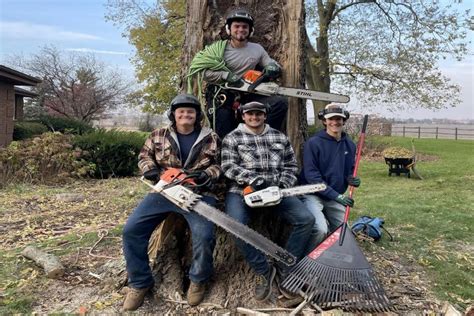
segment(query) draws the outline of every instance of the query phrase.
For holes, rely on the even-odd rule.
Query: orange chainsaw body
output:
[[[259,78],[263,75],[263,73],[259,71],[255,70],[248,70],[248,71],[244,73],[243,78],[247,83],[253,83]]]
[[[175,168],[167,168],[160,177],[160,180],[162,180],[168,183],[170,183],[178,181],[182,181],[183,184],[186,183],[193,185],[197,185],[196,184],[191,178],[186,178],[187,176],[181,169]]]

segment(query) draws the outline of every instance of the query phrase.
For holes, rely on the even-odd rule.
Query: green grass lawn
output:
[[[399,255],[413,258],[427,270],[433,285],[432,289],[440,300],[448,300],[464,308],[473,302],[474,294],[474,236],[473,232],[474,222],[474,141],[451,140],[415,139],[417,153],[436,156],[437,159],[430,161],[418,161],[417,169],[425,180],[418,180],[401,176],[388,176],[388,167],[384,162],[362,161],[360,165],[359,174],[362,180],[362,185],[355,193],[356,206],[351,215],[352,219],[365,214],[384,218],[386,222],[385,226],[396,238],[396,242],[390,242],[385,237],[381,244],[387,249],[396,251]],[[387,142],[392,146],[399,146],[411,149],[411,139],[399,137],[376,137],[368,140],[372,142]]]

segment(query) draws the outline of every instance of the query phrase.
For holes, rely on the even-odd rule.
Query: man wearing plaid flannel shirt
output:
[[[250,102],[241,106],[239,110],[243,122],[223,139],[221,157],[221,164],[222,170],[229,183],[229,191],[227,192],[225,204],[226,213],[242,223],[247,224],[251,216],[260,213],[259,209],[252,209],[245,204],[242,197],[242,190],[250,184],[257,191],[269,186],[278,186],[282,188],[288,188],[296,185],[298,168],[294,153],[287,137],[279,131],[264,123],[268,113],[268,107],[260,102]],[[314,223],[314,218],[306,209],[303,203],[296,197],[284,197],[280,204],[270,207],[273,214],[277,214],[290,224],[292,228],[285,248],[299,259],[305,255],[304,251]],[[282,281],[288,272],[288,268],[277,263],[277,269],[269,264],[264,254],[252,246],[235,239],[237,245],[249,264],[258,276],[258,280],[255,289],[255,298],[260,301],[268,299],[271,295],[272,283],[276,273],[278,273],[278,280]]]
[[[195,212],[185,212],[158,193],[154,192],[147,195],[129,217],[123,231],[123,247],[127,266],[129,290],[123,306],[123,310],[135,310],[142,305],[145,295],[154,285],[154,281],[149,265],[149,260],[147,252],[149,239],[153,231],[167,216],[171,212],[181,214],[186,220],[191,231],[193,256],[189,274],[191,283],[187,293],[188,305],[198,305],[204,297],[205,285],[213,271],[213,250],[215,245],[214,224]],[[199,194],[203,195],[202,200],[211,205],[216,205],[216,200],[210,191],[210,186],[217,181],[221,174],[219,159],[220,142],[217,134],[207,128],[200,125],[202,115],[200,102],[193,95],[181,94],[172,100],[168,114],[171,124],[164,128],[154,130],[146,141],[139,155],[139,166],[145,178],[154,182],[158,181],[160,174],[168,168],[179,168],[194,176],[194,181],[198,184],[202,184]]]

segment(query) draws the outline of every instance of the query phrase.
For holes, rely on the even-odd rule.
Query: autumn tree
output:
[[[53,115],[77,119],[88,122],[98,117],[106,111],[122,103],[128,91],[128,85],[122,78],[120,74],[110,69],[92,55],[82,55],[72,54],[66,55],[53,46],[45,46],[37,53],[25,59],[20,58],[16,61],[18,66],[41,78],[42,82],[33,89],[39,96],[33,100],[34,106],[40,106]]]
[[[161,113],[177,93],[180,80],[179,73],[182,68],[181,59],[185,25],[185,10],[186,6],[184,0],[168,1],[156,1],[152,6],[143,1],[127,0],[129,1],[108,0],[106,4],[107,12],[106,19],[123,28],[123,34],[136,49],[136,53],[131,61],[135,65],[138,82],[142,84],[142,88],[134,93],[130,98],[136,105],[143,106],[143,110],[148,112]]]
[[[329,92],[333,87],[337,87],[337,91],[351,95],[367,106],[380,105],[401,108],[431,108],[435,109],[459,104],[459,87],[440,72],[437,62],[449,57],[460,61],[467,53],[467,32],[473,29],[474,19],[469,10],[460,13],[456,3],[446,4],[436,1],[416,0],[412,1],[350,0],[339,1],[331,0],[309,0],[307,4],[309,35],[306,40],[308,61],[307,70],[307,83],[312,89]],[[315,106],[315,112],[325,104],[321,102]]]

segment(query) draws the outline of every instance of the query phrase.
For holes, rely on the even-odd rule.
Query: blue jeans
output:
[[[315,223],[312,229],[312,233],[307,246],[306,253],[309,253],[326,238],[328,234],[338,228],[342,224],[345,213],[345,207],[333,200],[326,200],[312,194],[302,196],[301,199],[308,210],[315,218]]]
[[[310,236],[312,227],[314,226],[314,218],[306,209],[303,203],[297,197],[286,197],[277,205],[271,207],[272,212],[283,218],[288,223],[293,226],[285,248],[300,260],[305,254],[306,245]],[[248,207],[245,203],[242,196],[239,194],[229,192],[226,196],[225,210],[227,214],[242,223],[248,225],[251,216],[259,213],[261,209],[256,209]],[[249,264],[257,274],[263,274],[267,273],[269,269],[269,265],[264,254],[252,246],[236,238],[235,241],[237,246],[242,253]]]
[[[167,216],[171,212],[177,213],[183,215],[187,222],[191,231],[193,256],[191,267],[189,273],[189,278],[196,283],[201,283],[207,281],[213,273],[213,250],[215,245],[214,224],[195,212],[187,212],[181,209],[158,193],[149,193],[141,202],[129,217],[123,231],[123,249],[127,267],[128,277],[128,282],[131,287],[139,289],[152,286],[154,282],[149,264],[148,247],[150,237],[154,230]],[[204,196],[202,200],[211,205],[215,205],[216,201],[214,197]]]

